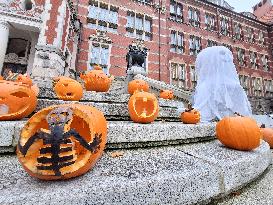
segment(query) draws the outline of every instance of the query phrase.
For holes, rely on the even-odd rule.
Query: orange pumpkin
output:
[[[161,90],[160,92],[160,96],[158,97],[165,99],[169,99],[170,100],[174,98],[174,92],[170,90]]]
[[[0,74],[0,80],[4,80],[4,79]]]
[[[260,145],[261,133],[260,129],[254,119],[247,117],[240,116],[236,116],[234,117],[226,117],[219,121],[216,126],[216,135],[217,137],[221,142],[223,144],[227,147],[230,148],[243,151],[249,151],[256,148]]]
[[[268,128],[262,127],[260,128],[261,130],[262,136],[264,141],[266,141],[270,146],[270,148],[273,148],[273,130],[272,128]]]
[[[28,86],[23,84],[10,81],[0,80],[0,91],[1,89],[0,96],[0,120],[18,120],[28,116],[30,114],[34,111],[37,105],[37,98],[35,92]]]
[[[72,105],[61,105],[48,107],[38,112],[30,118],[23,128],[18,142],[17,151],[17,156],[24,169],[33,177],[45,180],[60,180],[75,177],[83,174],[92,168],[102,155],[106,143],[107,129],[107,123],[103,113],[92,107],[84,105],[74,104]]]
[[[132,95],[135,91],[141,91],[148,92],[149,90],[149,85],[146,81],[138,79],[134,80],[133,80],[128,83],[128,93]]]
[[[53,79],[53,82],[54,90],[58,98],[62,100],[69,101],[78,101],[82,98],[83,94],[83,89],[80,83],[70,78],[62,76],[63,77],[58,77]]]
[[[183,123],[188,124],[196,124],[200,122],[200,112],[197,110],[193,108],[192,107],[190,103],[188,106],[188,109],[184,110],[186,111],[182,113],[181,114],[180,118]]]
[[[113,76],[109,78],[103,71],[101,67],[97,66],[95,66],[93,70],[86,74],[81,74],[80,77],[84,82],[85,86],[85,88],[87,91],[106,92],[108,91],[114,78]]]
[[[34,85],[33,84],[33,83],[30,77],[28,76],[30,75],[25,75],[19,74],[16,80],[14,81],[19,82],[20,82],[24,84],[26,84],[30,86]]]
[[[130,98],[128,104],[129,115],[134,122],[141,123],[150,123],[154,121],[157,117],[159,112],[159,108],[157,99],[156,99],[155,95],[147,92],[135,92]]]

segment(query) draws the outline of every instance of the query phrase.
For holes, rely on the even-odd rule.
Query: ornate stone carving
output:
[[[104,31],[100,31],[98,30],[95,32],[97,33],[92,35],[88,38],[92,41],[98,42],[101,43],[111,44],[112,42],[112,41],[106,34],[108,33]]]

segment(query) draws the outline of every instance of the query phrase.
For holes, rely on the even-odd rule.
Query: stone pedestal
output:
[[[1,21],[0,19],[0,46],[1,44],[0,49],[0,74],[1,74],[4,62],[6,51],[8,43],[9,35],[9,26],[8,22],[4,21]]]
[[[59,49],[53,48],[55,47],[41,46],[36,46],[36,51],[35,56],[32,73],[31,72],[31,77],[37,82],[39,86],[45,86],[50,85],[53,77],[61,76],[65,75],[65,69],[64,71],[65,65],[65,58]]]

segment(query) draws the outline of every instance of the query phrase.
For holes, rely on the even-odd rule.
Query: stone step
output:
[[[66,104],[77,104],[77,103],[91,106],[95,107],[104,113],[106,119],[111,120],[111,119],[116,120],[130,120],[129,114],[128,111],[128,106],[127,102],[114,102],[108,103],[110,102],[83,101],[77,102],[79,101],[65,101],[53,99],[38,99],[38,104],[36,109],[35,112],[37,112],[40,110],[49,106],[55,105]],[[179,108],[174,105],[173,106],[171,102],[166,102],[166,100],[160,100],[159,106],[160,105],[159,115],[157,119],[158,120],[176,121],[180,121],[180,115],[181,113],[184,109],[184,107]]]
[[[0,156],[0,204],[49,204],[53,205],[72,204],[175,204],[192,204],[209,203],[212,199],[229,194],[232,191],[242,187],[262,174],[269,165],[271,161],[271,153],[268,144],[264,142],[256,150],[249,152],[244,152],[228,149],[222,146],[217,140],[204,143],[197,143],[189,145],[184,145],[157,147],[142,149],[130,149],[118,150],[123,153],[118,157],[114,157],[115,151],[107,150],[95,167],[83,176],[65,181],[52,181],[47,182],[34,179],[29,176],[22,168],[14,155],[4,155]]]
[[[208,123],[193,125],[187,125],[180,122],[156,122],[149,124],[141,124],[125,121],[108,121],[107,148],[111,149],[124,148],[129,148],[144,147],[155,146],[170,145],[191,143],[201,141],[210,140],[215,138],[215,123]],[[16,146],[19,138],[20,132],[26,121],[22,120],[23,121],[0,121],[0,153],[14,152]]]

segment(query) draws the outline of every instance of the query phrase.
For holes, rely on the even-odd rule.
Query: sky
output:
[[[233,7],[234,7],[236,12],[241,12],[246,11],[253,12],[252,7],[261,1],[259,0],[224,0],[227,2]]]

